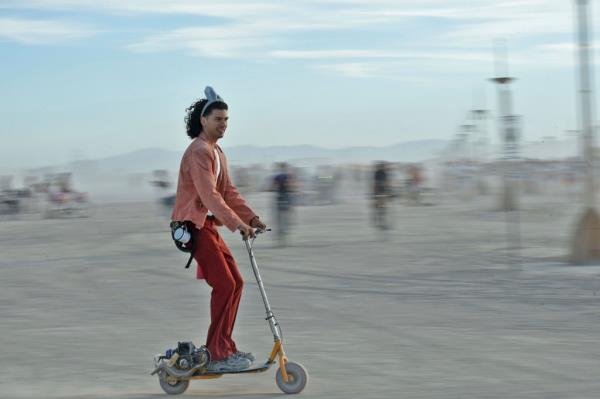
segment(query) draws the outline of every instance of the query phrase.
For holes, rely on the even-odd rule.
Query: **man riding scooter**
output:
[[[223,100],[210,86],[205,91],[206,98],[198,101],[187,108],[186,125],[187,135],[193,140],[184,153],[181,161],[174,209],[171,220],[185,223],[191,233],[194,243],[193,255],[198,264],[196,277],[204,280],[212,287],[211,302],[211,322],[207,336],[206,345],[211,355],[211,361],[207,368],[212,371],[233,371],[247,369],[255,359],[251,353],[239,351],[232,337],[233,330],[243,287],[243,280],[231,252],[219,234],[217,227],[224,225],[231,231],[240,231],[245,238],[255,238],[254,228],[265,230],[266,226],[246,203],[230,180],[225,155],[216,142],[224,136],[228,121],[228,106]]]

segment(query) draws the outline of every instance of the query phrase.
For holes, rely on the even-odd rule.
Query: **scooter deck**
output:
[[[196,374],[190,378],[200,378],[208,376],[218,376],[226,374],[233,374],[254,373],[263,372],[268,370],[274,363],[270,363],[266,362],[266,363],[261,364],[247,368],[242,370],[228,371],[207,371],[203,373]]]

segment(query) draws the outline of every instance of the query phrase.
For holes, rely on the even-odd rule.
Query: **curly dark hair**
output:
[[[208,101],[207,99],[202,99],[193,103],[190,107],[186,108],[186,115],[184,119],[186,126],[187,135],[192,139],[198,137],[202,130],[202,126],[200,122],[201,116],[209,116],[214,109],[224,110],[228,110],[228,105],[224,102],[217,102],[213,103],[205,110],[204,115],[200,115],[202,109]]]

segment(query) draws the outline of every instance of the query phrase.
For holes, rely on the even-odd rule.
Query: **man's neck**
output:
[[[217,137],[211,137],[207,134],[203,132],[201,134],[204,139],[210,144],[214,147],[219,138]]]

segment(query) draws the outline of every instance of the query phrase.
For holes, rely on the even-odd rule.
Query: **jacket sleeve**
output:
[[[238,225],[242,224],[240,217],[229,207],[224,199],[216,189],[216,183],[214,173],[212,169],[212,159],[209,151],[202,149],[197,149],[190,155],[189,160],[190,176],[204,206],[210,210],[230,231],[235,231]]]
[[[232,183],[230,178],[228,174],[226,177],[226,183],[225,194],[224,199],[227,204],[246,224],[250,224],[250,222],[253,218],[257,216],[253,211],[246,203],[244,199],[238,191],[236,187]]]

